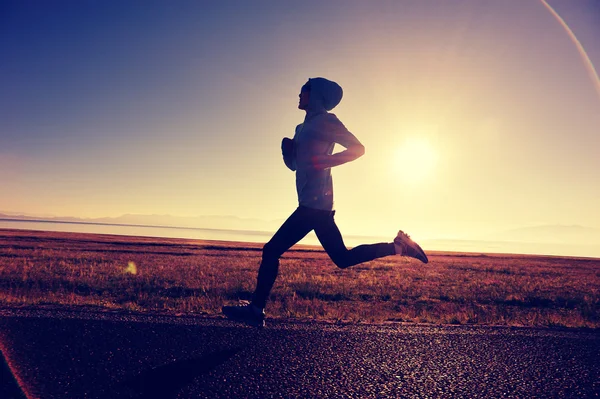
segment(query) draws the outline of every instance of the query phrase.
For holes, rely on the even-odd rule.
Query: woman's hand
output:
[[[283,158],[285,164],[290,170],[295,171],[296,169],[296,163],[295,144],[294,140],[290,139],[286,137],[282,141],[281,146]]]
[[[293,140],[289,138],[285,137],[283,139],[281,144],[282,154],[284,157],[291,156],[294,154],[295,145]]]

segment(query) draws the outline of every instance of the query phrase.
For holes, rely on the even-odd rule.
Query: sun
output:
[[[415,137],[417,138],[409,138],[399,146],[395,154],[394,162],[396,171],[402,180],[411,183],[416,183],[424,181],[432,177],[434,171],[437,163],[438,157],[435,149],[426,138]]]

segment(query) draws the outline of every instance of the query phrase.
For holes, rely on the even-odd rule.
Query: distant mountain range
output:
[[[82,223],[108,224],[171,227],[204,228],[209,229],[241,230],[258,231],[272,231],[278,228],[284,220],[277,220],[267,221],[259,219],[246,218],[242,218],[234,216],[212,216],[182,217],[167,215],[153,215],[127,214],[117,217],[91,218],[63,217],[41,216],[28,215],[9,213],[0,213],[0,219],[7,219],[29,221],[46,221],[59,222]]]
[[[234,216],[210,216],[182,217],[167,215],[155,215],[127,214],[117,217],[92,218],[60,217],[20,214],[5,212],[0,214],[0,219],[8,219],[30,221],[41,221],[80,223],[149,226],[194,228],[274,232],[283,224],[283,219],[269,221],[253,218],[242,218]],[[478,241],[531,243],[536,244],[589,245],[600,247],[600,230],[588,227],[576,225],[541,225],[503,231],[475,238]]]
[[[426,248],[442,251],[537,254],[600,257],[600,230],[578,225],[541,225],[508,230],[471,239],[425,239],[420,243]],[[269,232],[264,237],[268,237],[279,228],[284,220],[274,220],[270,221],[232,216],[214,216],[180,217],[168,215],[150,215],[128,214],[117,217],[92,218],[60,217],[0,212],[0,219],[7,220],[78,223],[112,225],[171,227],[225,230],[255,232]],[[346,245],[355,246],[360,244],[384,241],[385,237],[348,235],[344,236]],[[304,243],[318,244],[316,237],[309,234]]]
[[[493,234],[483,237],[484,240],[497,241],[523,242],[532,243],[559,244],[588,245],[593,245],[600,246],[600,230],[588,227],[577,225],[543,225],[539,226],[535,226],[519,228]]]

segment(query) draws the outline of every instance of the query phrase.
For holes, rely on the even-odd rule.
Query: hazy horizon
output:
[[[323,76],[339,82],[346,94],[334,112],[367,148],[364,158],[333,169],[336,220],[343,235],[392,236],[401,228],[415,238],[473,238],[530,226],[584,226],[600,230],[600,157],[600,82],[595,65],[600,63],[600,2],[466,0],[457,4],[430,0],[415,2],[310,1],[299,3],[225,1],[213,3],[187,1],[144,4],[132,1],[37,3],[3,2],[0,47],[5,59],[0,76],[0,188],[0,209],[8,212],[83,218],[117,217],[124,214],[161,215],[189,218],[205,215],[230,215],[246,219],[284,221],[297,205],[294,176],[283,164],[279,147],[281,138],[291,135],[305,115],[296,108],[300,86],[310,77]]]
[[[178,218],[167,215],[125,215],[115,218],[82,219],[70,217],[59,217],[26,215],[11,215],[16,219],[10,219],[10,215],[0,211],[0,229],[37,230],[65,232],[175,238],[262,243],[266,243],[282,221],[267,221],[256,219],[244,219],[233,216],[199,216],[191,220]],[[494,253],[544,255],[555,255],[600,258],[600,230],[578,225],[545,225],[524,227],[475,237],[425,237],[419,241],[429,251],[441,251],[479,253]],[[385,242],[391,240],[389,236],[362,234],[345,234],[345,245],[356,246],[364,243]],[[299,243],[306,245],[320,245],[315,235],[311,233]],[[32,219],[18,219],[19,216],[28,217]]]
[[[7,216],[35,218],[41,220],[48,219],[57,220],[66,220],[75,219],[83,222],[88,221],[132,220],[133,219],[150,225],[157,220],[164,219],[165,222],[170,223],[177,221],[181,222],[190,221],[190,224],[177,225],[165,224],[165,226],[175,227],[220,228],[228,229],[227,225],[210,227],[195,225],[199,220],[213,220],[217,223],[227,220],[240,221],[251,223],[268,223],[273,225],[266,229],[250,229],[258,231],[268,231],[279,227],[286,219],[270,219],[272,220],[248,217],[242,217],[232,214],[214,215],[198,215],[185,217],[168,214],[145,214],[133,213],[123,214],[116,216],[103,216],[88,218],[84,218],[71,215],[39,214],[34,213],[7,211],[0,210],[0,217]],[[589,226],[577,224],[556,224],[552,225],[544,224],[539,225],[524,225],[502,230],[493,231],[491,234],[509,231],[514,231],[541,228],[579,228],[593,232],[600,232],[600,230]],[[461,238],[460,237],[428,236],[427,239]],[[491,233],[485,233],[484,237]]]

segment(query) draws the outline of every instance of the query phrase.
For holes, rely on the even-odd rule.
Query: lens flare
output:
[[[130,261],[129,263],[128,261],[128,266],[124,269],[124,273],[127,274],[131,274],[136,275],[137,273],[137,268],[136,264],[132,261]]]
[[[15,365],[9,358],[7,348],[11,347],[11,345],[5,345],[5,337],[0,337],[0,362],[3,362],[5,367],[8,369],[7,372],[11,374],[10,376],[4,375],[3,383],[5,389],[9,390],[9,385],[10,385],[12,381],[6,381],[6,377],[14,379],[15,386],[10,388],[13,388],[11,393],[12,393],[18,396],[23,396],[28,399],[32,399],[35,398],[29,391],[24,383],[21,379],[16,371]]]
[[[546,9],[550,12],[563,28],[566,32],[569,37],[576,47],[582,59],[583,63],[600,99],[600,78],[593,64],[584,48],[574,33],[567,24],[557,12],[544,0],[540,0]]]

